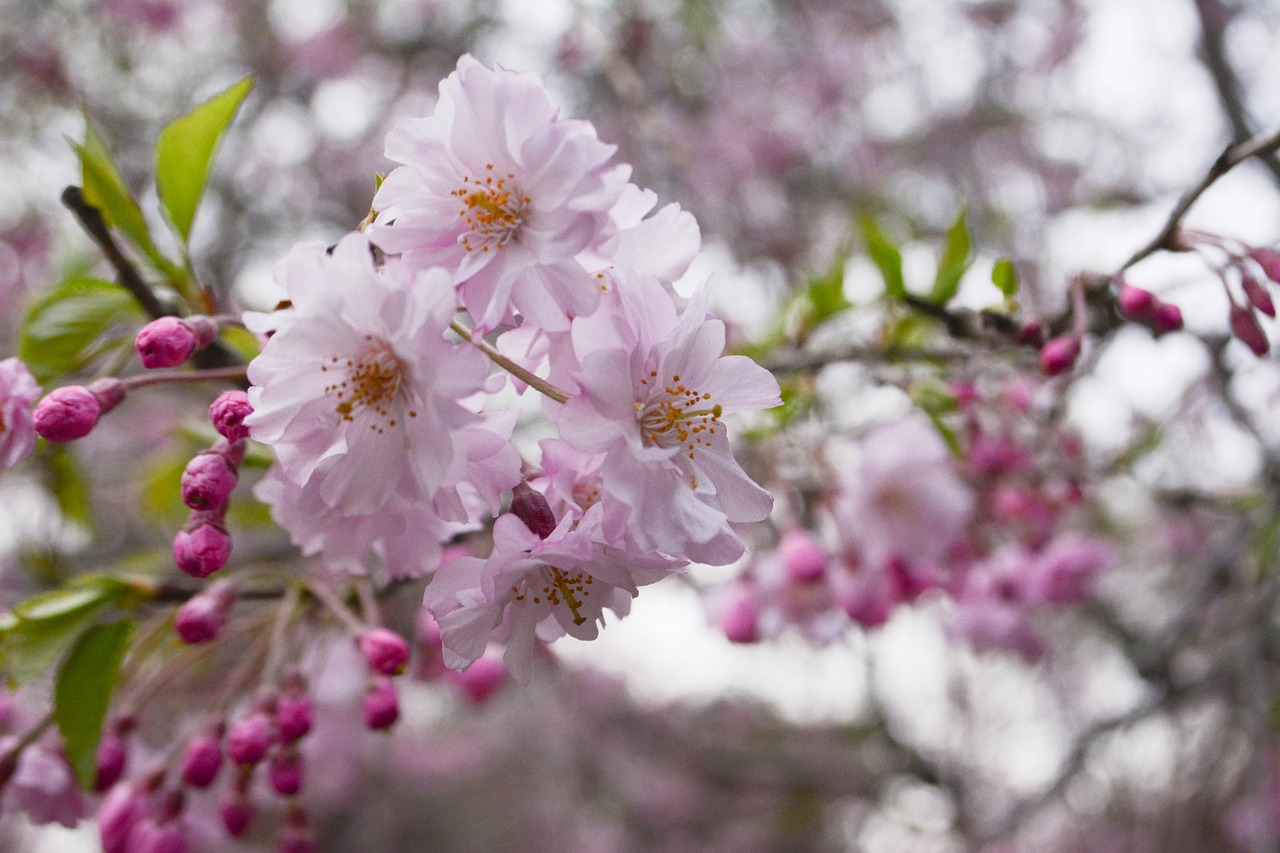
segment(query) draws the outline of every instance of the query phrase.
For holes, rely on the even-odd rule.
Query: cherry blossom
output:
[[[32,420],[31,405],[40,395],[40,388],[24,364],[18,358],[8,358],[0,361],[0,471],[10,468],[30,455],[35,448],[37,436]]]

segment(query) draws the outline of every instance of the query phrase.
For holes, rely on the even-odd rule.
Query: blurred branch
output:
[[[1211,77],[1220,102],[1231,129],[1232,140],[1237,143],[1247,140],[1254,135],[1241,95],[1241,85],[1226,55],[1225,40],[1226,32],[1232,13],[1221,0],[1194,0],[1194,5],[1200,22],[1201,32],[1200,58]],[[1280,159],[1268,153],[1258,157],[1262,164],[1280,183]]]

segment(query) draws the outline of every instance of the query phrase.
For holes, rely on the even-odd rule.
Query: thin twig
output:
[[[99,247],[116,272],[120,284],[127,289],[147,314],[154,319],[175,314],[174,310],[162,303],[143,279],[135,266],[124,254],[116,242],[99,211],[87,202],[80,187],[68,185],[63,192],[60,200],[75,216],[85,231]]]
[[[510,373],[518,379],[556,402],[567,403],[571,395],[522,367],[483,340],[474,337],[472,332],[455,319],[450,326],[452,330],[481,350],[490,360]]]

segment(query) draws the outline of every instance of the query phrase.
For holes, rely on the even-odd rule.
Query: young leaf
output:
[[[112,596],[106,588],[79,587],[57,590],[31,598],[14,608],[14,619],[2,636],[5,667],[11,685],[18,686],[39,675],[55,662],[94,622],[110,602]]]
[[[901,253],[874,218],[865,214],[862,218],[862,227],[863,235],[869,257],[880,271],[884,281],[886,295],[895,299],[905,298],[906,292]]]
[[[995,285],[1007,299],[1012,299],[1016,294],[1018,287],[1016,272],[1011,261],[1006,258],[1001,258],[995,264],[992,271],[992,281]]]
[[[942,306],[955,296],[961,279],[970,265],[970,253],[971,245],[963,209],[947,232],[946,240],[940,257],[934,284],[929,297],[930,302]]]
[[[119,675],[134,623],[126,620],[96,626],[86,631],[73,648],[57,675],[54,694],[54,718],[60,731],[68,759],[82,788],[92,789],[96,775],[96,754],[102,731],[102,727]]]
[[[96,278],[72,277],[33,304],[24,319],[19,338],[18,353],[38,381],[43,383],[84,366],[91,346],[112,322],[136,311],[137,306],[129,293],[117,285]]]
[[[156,169],[157,191],[161,203],[184,243],[188,241],[196,210],[204,191],[215,149],[253,84],[251,78],[245,78],[198,106],[189,113],[173,121],[162,130],[156,148]]]
[[[808,319],[814,327],[838,313],[852,307],[844,293],[844,259],[839,257],[826,274],[812,279],[808,282],[807,295],[810,309]]]
[[[136,246],[153,259],[158,256],[142,211],[125,184],[109,152],[91,128],[86,128],[84,144],[71,143],[81,162],[84,200],[99,211],[107,223],[124,233]]]

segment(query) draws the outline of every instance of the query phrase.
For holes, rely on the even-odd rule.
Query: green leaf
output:
[[[825,275],[810,280],[807,289],[807,295],[810,309],[809,320],[814,327],[837,313],[853,307],[844,294],[844,258],[839,258]]]
[[[42,383],[82,368],[92,357],[91,346],[114,321],[138,312],[137,306],[129,293],[117,285],[96,278],[74,277],[65,281],[33,304],[24,319],[18,346],[19,357],[26,363],[37,380]]]
[[[106,713],[119,678],[121,664],[126,653],[134,624],[126,620],[96,626],[85,632],[71,651],[57,675],[54,694],[54,718],[60,732],[68,759],[75,771],[82,788],[91,790],[96,778],[96,754]]]
[[[168,456],[151,464],[144,473],[141,494],[141,507],[146,517],[158,523],[169,525],[179,524],[189,515],[189,511],[181,501],[181,479],[186,466],[190,460],[191,453]]]
[[[955,396],[947,387],[937,380],[922,380],[911,384],[908,391],[913,402],[932,417],[945,415],[957,410],[957,402]]]
[[[111,155],[91,128],[87,127],[83,145],[70,141],[81,162],[84,201],[99,211],[106,223],[121,231],[140,249],[150,257],[158,256],[145,219],[139,206],[126,185]]]
[[[3,652],[10,683],[15,686],[25,683],[46,670],[91,626],[110,603],[112,596],[105,588],[77,587],[57,590],[31,598],[14,608],[13,615],[17,620],[3,633]]]
[[[970,265],[970,254],[971,246],[966,221],[965,213],[962,209],[947,233],[946,239],[939,262],[934,284],[928,299],[935,304],[942,305],[951,300],[956,294],[960,281]]]
[[[46,458],[49,481],[49,487],[58,502],[61,511],[65,517],[78,522],[87,524],[90,520],[89,494],[82,467],[74,453],[66,445],[49,443],[46,447]]]
[[[1012,262],[1006,258],[1001,258],[995,264],[992,271],[992,282],[1008,300],[1015,297],[1018,287],[1017,275]]]
[[[880,271],[885,284],[886,295],[899,300],[906,297],[905,281],[903,274],[901,253],[876,220],[868,214],[862,217],[863,235],[869,257]]]
[[[237,326],[227,326],[221,330],[220,335],[223,341],[238,355],[246,362],[250,361],[260,353],[260,347],[257,336],[243,327]]]
[[[253,85],[251,78],[245,78],[198,106],[189,113],[173,121],[162,130],[156,147],[156,169],[157,191],[162,206],[185,244],[188,240],[196,211],[205,189],[210,168],[217,145]]]

